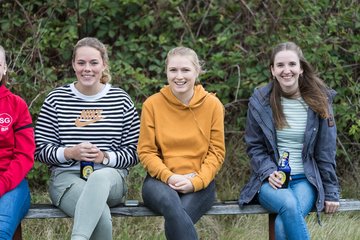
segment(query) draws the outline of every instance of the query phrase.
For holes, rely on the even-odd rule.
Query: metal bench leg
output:
[[[275,240],[275,219],[277,215],[275,214],[269,214],[269,240]]]
[[[22,233],[21,222],[20,222],[14,234],[13,239],[14,240],[22,240]]]

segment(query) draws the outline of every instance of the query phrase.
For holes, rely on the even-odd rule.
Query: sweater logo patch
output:
[[[101,115],[102,111],[103,110],[82,110],[80,117],[78,117],[75,121],[75,125],[78,127],[83,127],[96,122],[103,119],[104,117]]]
[[[9,114],[5,113],[1,113],[0,116],[0,131],[3,132],[7,131],[8,129],[8,128],[12,122],[12,118]]]

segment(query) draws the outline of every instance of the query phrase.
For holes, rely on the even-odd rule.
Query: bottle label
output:
[[[81,165],[80,170],[80,176],[82,179],[87,180],[91,174],[92,173],[94,172],[94,163],[92,162],[81,162],[80,167]]]
[[[286,181],[287,177],[285,172],[281,171],[277,172],[281,175],[281,179],[280,179],[282,184],[284,184]]]
[[[89,179],[88,178],[93,171],[93,167],[89,165],[87,166],[85,166],[82,171],[82,174],[85,179]]]
[[[291,169],[289,165],[289,153],[288,151],[284,151],[281,157],[278,168],[278,172],[281,176],[282,187],[280,188],[288,188],[288,186],[290,178]]]

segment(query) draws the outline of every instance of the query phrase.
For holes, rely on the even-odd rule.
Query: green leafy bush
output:
[[[31,0],[27,1],[1,1],[0,16],[0,44],[7,49],[12,81],[9,86],[11,90],[23,97],[28,103],[35,122],[40,108],[47,93],[55,87],[75,80],[71,64],[72,47],[77,40],[85,36],[96,36],[108,46],[114,83],[124,89],[132,96],[140,112],[142,103],[148,96],[158,91],[166,81],[164,70],[164,61],[167,51],[173,47],[183,45],[193,48],[205,62],[206,73],[201,77],[201,81],[209,91],[214,91],[226,106],[227,110],[226,123],[229,167],[238,165],[237,161],[243,161],[238,172],[247,172],[247,158],[242,148],[234,140],[234,133],[241,142],[245,116],[244,100],[248,99],[255,87],[268,81],[269,77],[268,64],[269,52],[274,45],[282,41],[293,41],[301,46],[308,60],[313,64],[327,84],[339,93],[335,101],[335,111],[339,135],[338,162],[340,174],[350,173],[354,176],[358,170],[360,158],[358,158],[360,133],[360,90],[359,75],[360,65],[359,4],[349,0],[341,1],[320,0],[316,1],[261,1],[257,0],[247,1],[230,0],[222,1],[213,0],[197,1],[160,0],[156,1],[132,0],[113,1],[109,0],[71,1]],[[45,166],[37,164],[29,175],[30,181],[42,184],[49,177]],[[350,158],[353,164],[347,164]]]

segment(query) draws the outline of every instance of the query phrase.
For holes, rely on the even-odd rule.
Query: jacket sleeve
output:
[[[18,98],[17,106],[16,106],[18,114],[16,121],[13,126],[15,146],[13,150],[13,158],[11,162],[6,171],[0,174],[0,197],[7,192],[13,189],[25,178],[27,174],[31,169],[34,163],[34,154],[35,148],[34,133],[32,125],[32,120],[28,109],[26,103],[22,99]]]
[[[224,161],[225,155],[224,125],[224,116],[225,118],[224,108],[220,101],[216,98],[215,105],[213,108],[211,129],[209,143],[209,149],[201,165],[201,167],[196,176],[191,179],[191,181],[194,187],[194,192],[199,191],[207,187],[221,168]]]
[[[320,174],[324,189],[325,193],[325,201],[339,201],[339,185],[338,180],[336,174],[336,143],[337,131],[334,117],[333,116],[333,109],[331,104],[329,102],[329,110],[330,116],[326,119],[321,118],[319,128],[319,136],[316,143],[314,151],[315,151],[315,157]]]
[[[260,119],[259,113],[252,109],[251,105],[249,103],[247,114],[247,118],[245,132],[245,140],[247,147],[247,153],[250,158],[250,162],[251,168],[256,177],[263,181],[268,178],[270,174],[277,170],[277,167],[274,161],[273,161],[269,152],[270,146],[266,139],[265,134],[263,130],[258,123]]]
[[[150,176],[161,180],[162,182],[167,183],[168,178],[173,174],[171,170],[165,165],[160,157],[160,152],[156,144],[155,135],[155,128],[153,106],[150,101],[145,101],[142,108],[141,118],[140,125],[140,134],[139,139],[138,148],[137,148],[141,164],[142,164],[149,174]]]

